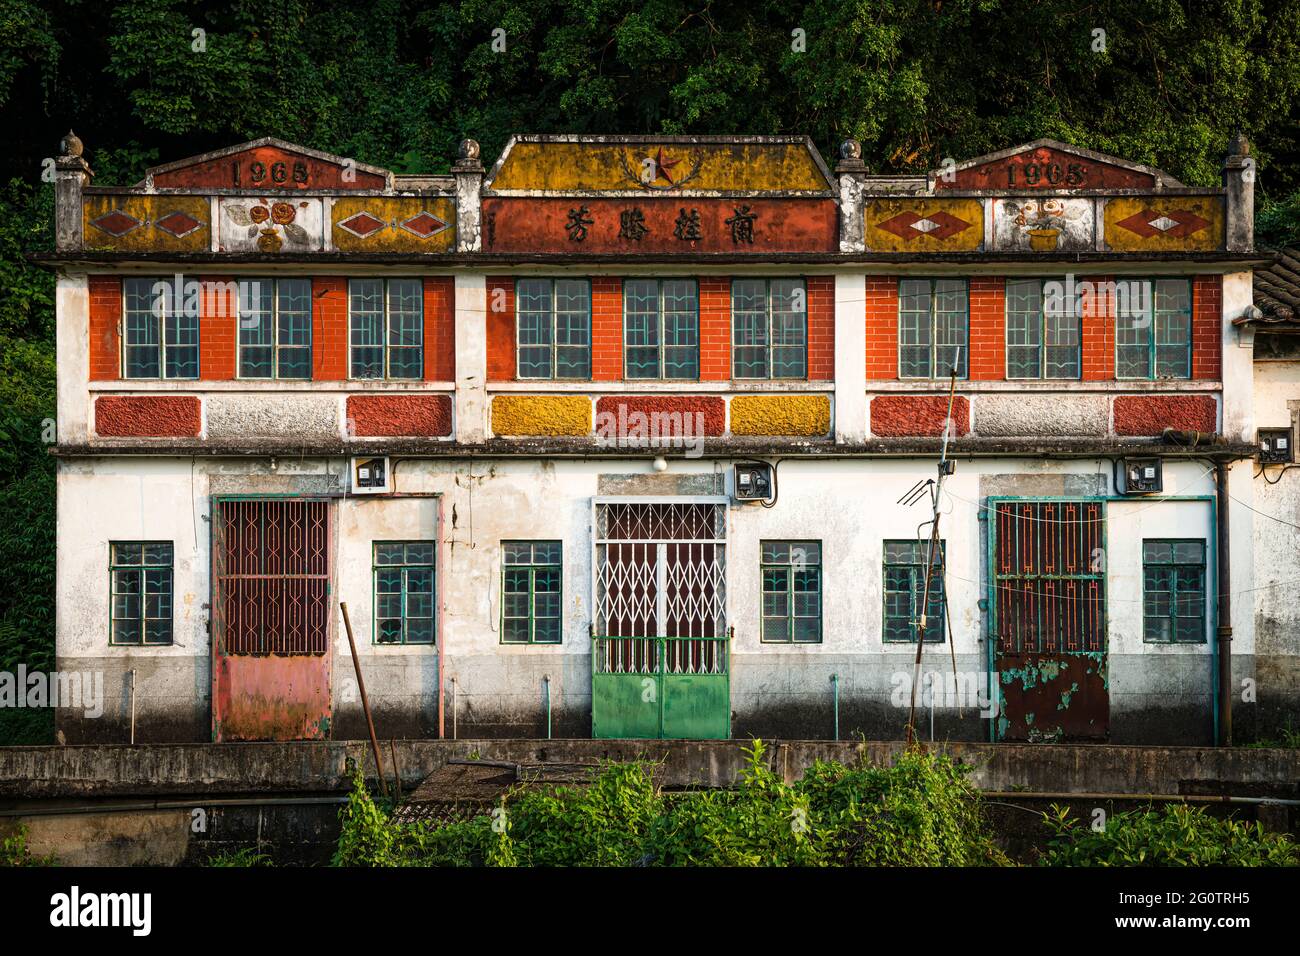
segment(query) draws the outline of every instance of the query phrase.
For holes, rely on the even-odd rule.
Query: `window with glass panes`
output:
[[[1190,280],[1180,278],[1147,280],[1116,280],[1116,376],[1121,379],[1186,379],[1191,377],[1192,319]]]
[[[239,377],[251,379],[310,379],[311,372],[311,280],[306,278],[254,279],[241,284],[239,330]]]
[[[959,379],[967,376],[969,313],[968,287],[965,279],[900,279],[899,284],[899,372],[901,378],[947,378],[955,367]]]
[[[625,377],[629,379],[697,379],[699,375],[699,308],[697,282],[692,279],[626,279],[623,284]]]
[[[884,590],[883,640],[887,642],[915,642],[926,585],[926,558],[930,548],[930,541],[902,540],[886,540],[884,544],[883,579]],[[944,545],[941,541],[933,556],[926,616],[925,642],[943,642],[945,630],[943,566]]]
[[[517,279],[516,290],[517,374],[520,379],[588,379],[591,373],[591,287],[588,279]]]
[[[761,638],[763,642],[788,643],[820,643],[822,635],[822,564],[820,543],[813,541],[762,541],[761,546],[761,566],[763,613]]]
[[[349,317],[350,377],[357,379],[420,379],[423,371],[423,310],[422,281],[417,278],[364,278],[349,280]]]
[[[1143,543],[1143,573],[1144,641],[1154,643],[1204,643],[1206,639],[1205,541],[1201,539],[1146,539]]]
[[[1060,279],[1007,279],[1005,285],[1007,377],[1031,379],[1076,379],[1080,377],[1081,318],[1080,295]]]
[[[172,644],[173,542],[153,541],[110,542],[110,576],[111,604],[110,643],[114,645],[167,645]]]
[[[807,304],[805,282],[801,279],[736,278],[732,282],[732,343],[733,377],[758,379],[807,378]]]
[[[123,282],[123,374],[125,378],[196,379],[199,375],[199,317],[196,310],[188,310],[185,298],[177,299],[174,280],[151,278],[125,278]],[[187,311],[196,311],[194,315],[181,314]]]
[[[435,541],[387,541],[374,543],[374,644],[429,644],[435,640],[435,571]]]
[[[502,545],[501,643],[557,643],[561,642],[562,580],[562,546],[560,541],[504,541]]]

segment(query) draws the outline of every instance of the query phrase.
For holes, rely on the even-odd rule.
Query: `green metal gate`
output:
[[[592,732],[594,738],[671,738],[724,739],[730,736],[729,646],[725,617],[725,499],[613,499],[594,502],[593,606],[595,610],[592,667]]]

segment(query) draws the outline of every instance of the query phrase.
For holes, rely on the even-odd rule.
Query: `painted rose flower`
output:
[[[261,223],[267,221],[270,215],[270,211],[264,206],[256,205],[249,208],[249,217],[255,223]]]
[[[283,225],[292,222],[295,217],[296,211],[290,203],[282,202],[275,202],[271,209],[271,218],[274,223]]]

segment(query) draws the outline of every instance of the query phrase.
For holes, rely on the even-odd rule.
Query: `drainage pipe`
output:
[[[134,747],[135,739],[136,713],[136,669],[132,668],[130,672],[131,680],[130,688],[131,708],[130,739],[130,745]]]
[[[545,693],[546,705],[546,737],[548,740],[552,739],[552,710],[551,697],[550,680],[548,675],[543,675],[543,681]]]
[[[834,724],[834,739],[838,742],[840,738],[839,717],[839,684],[838,675],[833,673],[830,677],[833,688]]]
[[[1230,499],[1228,482],[1230,462],[1220,458],[1215,462],[1217,491],[1216,514],[1217,627],[1216,636],[1219,705],[1218,744],[1225,747],[1232,746],[1232,702],[1233,692],[1231,676],[1232,644],[1231,588],[1229,518]]]

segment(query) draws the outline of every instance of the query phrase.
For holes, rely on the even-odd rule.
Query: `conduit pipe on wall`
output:
[[[136,670],[133,668],[129,671],[131,679],[130,684],[130,704],[131,710],[130,733],[130,744],[134,747],[135,739],[136,711]]]

